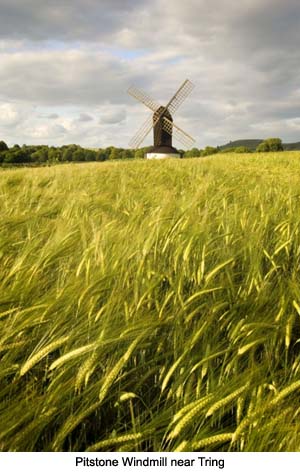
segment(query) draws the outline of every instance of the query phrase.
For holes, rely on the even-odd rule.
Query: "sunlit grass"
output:
[[[48,168],[0,171],[1,214],[0,221],[0,450],[9,451],[294,451],[300,451],[300,174],[300,153],[245,155],[229,154],[200,159],[60,165]]]

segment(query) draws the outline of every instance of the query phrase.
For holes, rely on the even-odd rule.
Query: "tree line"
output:
[[[194,148],[184,153],[184,157],[202,157],[218,153],[242,153],[265,152],[269,152],[282,151],[284,150],[281,138],[268,138],[263,141],[257,146],[255,150],[249,148],[245,146],[231,147],[221,148],[223,147],[214,147],[208,146],[203,149]]]
[[[94,149],[84,148],[76,144],[66,145],[58,147],[43,145],[31,145],[33,146],[24,145],[20,146],[17,144],[9,148],[4,141],[0,141],[0,164],[24,164],[28,163],[41,164],[52,164],[66,162],[101,162],[109,160],[119,160],[135,158],[144,158],[150,147],[146,147],[135,150],[131,149],[118,148],[112,146],[104,148]],[[187,151],[179,150],[182,157],[190,158],[195,157],[203,157],[219,153],[225,153],[229,152],[240,153],[250,153],[253,151],[244,146],[223,149],[219,147],[206,146],[204,149],[193,148]],[[262,152],[279,151],[283,150],[282,141],[278,138],[269,138],[258,145],[255,152]]]
[[[45,163],[78,162],[91,162],[95,161],[102,162],[108,160],[133,158],[134,154],[133,150],[111,147],[95,149],[84,148],[76,144],[66,145],[58,147],[43,145],[24,145],[20,146],[17,144],[9,148],[4,141],[0,141],[0,163],[6,164],[15,163],[34,163],[41,164]]]

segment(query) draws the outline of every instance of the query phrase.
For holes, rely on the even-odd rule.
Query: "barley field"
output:
[[[35,169],[0,170],[0,451],[300,451],[300,152],[246,155],[226,154],[199,159],[77,164]]]

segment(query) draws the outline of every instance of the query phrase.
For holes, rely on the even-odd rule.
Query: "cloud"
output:
[[[134,84],[143,89],[164,105],[187,76],[198,86],[174,116],[174,121],[195,137],[199,146],[222,144],[228,140],[278,135],[285,140],[299,140],[300,78],[300,53],[297,46],[300,40],[300,10],[298,0],[244,0],[238,3],[234,0],[152,0],[84,0],[41,2],[34,0],[0,0],[0,51],[1,57],[0,84],[0,98],[5,105],[0,123],[0,133],[14,140],[17,132],[24,143],[37,139],[39,133],[58,143],[83,141],[82,145],[115,145],[126,146],[130,138],[147,117],[148,111],[125,93],[129,85]],[[145,142],[151,143],[151,134]],[[115,127],[119,127],[116,139]]]
[[[53,0],[50,2],[41,2],[37,0],[1,0],[0,4],[1,14],[1,25],[0,34],[2,38],[24,39],[31,39],[37,41],[41,41],[55,38],[56,40],[69,41],[91,41],[95,41],[107,36],[111,36],[114,32],[120,28],[120,24],[129,22],[132,12],[139,9],[140,1],[136,0],[97,0],[77,0],[67,1]]]
[[[60,116],[56,113],[52,113],[50,114],[47,116],[45,116],[49,119],[58,119],[59,117]]]
[[[99,124],[118,124],[122,122],[126,119],[126,112],[124,109],[114,108],[110,108],[105,111],[101,113],[100,111],[100,115]]]
[[[0,104],[0,125],[4,128],[9,128],[14,127],[20,123],[24,118],[24,111],[22,111],[17,107],[13,104],[7,103],[2,103],[4,104]]]
[[[0,73],[0,87],[1,95],[16,100],[27,101],[33,104],[53,105],[78,104],[93,104],[106,101],[115,102],[122,100],[125,95],[124,89],[129,75],[124,65],[104,52],[93,52],[70,49],[62,53],[58,51],[45,51],[41,52],[31,51],[10,54],[4,53],[1,59],[2,67]]]
[[[89,114],[82,112],[81,112],[77,120],[79,121],[77,122],[88,122],[93,121],[92,115],[91,117]]]
[[[34,127],[28,127],[26,131],[27,133],[31,138],[41,140],[39,139],[45,140],[60,138],[64,136],[65,135],[67,131],[65,127],[63,125],[59,124],[39,124],[41,125],[37,125]]]

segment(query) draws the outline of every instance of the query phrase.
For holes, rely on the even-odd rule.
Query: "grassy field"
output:
[[[0,450],[8,451],[300,451],[300,152],[275,154],[215,156],[201,159],[59,165],[48,168],[0,171],[1,216],[0,223]]]

